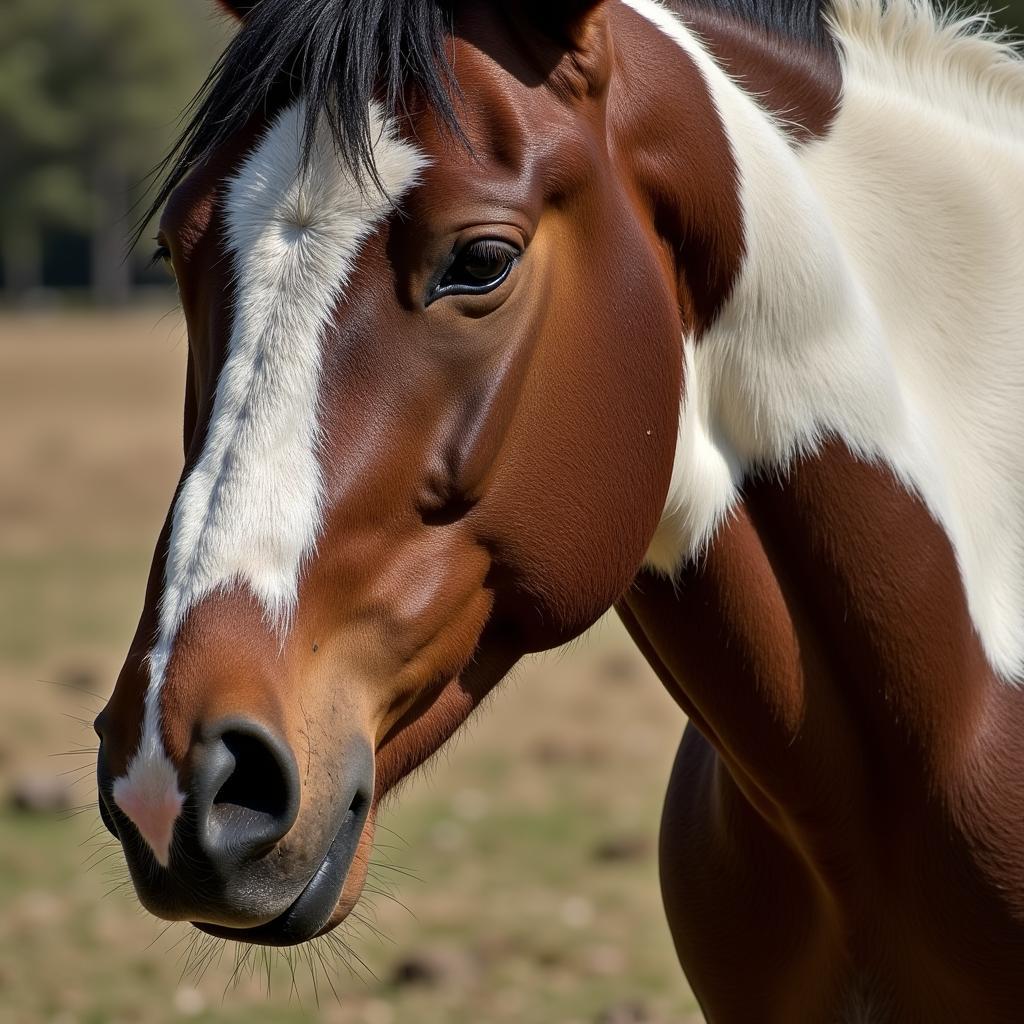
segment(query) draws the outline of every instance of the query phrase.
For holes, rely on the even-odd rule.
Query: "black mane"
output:
[[[750,23],[770,33],[789,37],[814,46],[830,49],[833,45],[825,23],[825,11],[827,0],[688,0],[689,4],[729,14],[740,20]]]
[[[205,162],[219,145],[257,116],[272,115],[300,96],[306,100],[302,158],[308,160],[319,115],[325,113],[340,157],[359,181],[379,182],[373,160],[369,105],[378,97],[389,111],[402,109],[410,87],[432,109],[446,127],[460,134],[452,100],[456,88],[445,48],[445,39],[450,30],[451,10],[445,0],[261,0],[255,4],[186,111],[187,125],[157,171],[161,182],[141,226],[157,214],[171,193],[191,169]]]

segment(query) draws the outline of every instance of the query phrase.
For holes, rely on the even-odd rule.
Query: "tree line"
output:
[[[125,241],[145,178],[159,160],[174,133],[177,116],[197,88],[228,34],[224,19],[213,15],[210,0],[4,0],[0,21],[0,258],[7,293],[31,292],[44,282],[45,263],[59,263],[66,249],[89,265],[92,290],[99,302],[123,302],[132,286],[135,264],[125,260]]]
[[[175,134],[177,116],[203,79],[230,30],[227,20],[214,12],[213,0],[4,0],[0,23],[0,275],[9,298],[31,293],[61,274],[85,276],[98,303],[124,302],[141,272],[137,257],[124,260],[125,243],[145,181]],[[1024,26],[1024,0],[992,0],[1003,9],[996,17],[1006,26]]]

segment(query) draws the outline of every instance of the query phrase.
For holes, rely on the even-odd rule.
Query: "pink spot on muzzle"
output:
[[[127,775],[116,780],[112,792],[113,799],[122,812],[128,817],[143,839],[149,846],[160,865],[167,868],[174,826],[183,806],[184,796],[178,789],[176,774],[170,762],[163,758],[147,763],[133,762]]]

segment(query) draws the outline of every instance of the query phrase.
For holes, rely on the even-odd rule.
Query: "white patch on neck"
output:
[[[384,193],[368,184],[362,192],[339,162],[327,127],[322,128],[308,168],[299,173],[304,107],[300,102],[281,114],[231,182],[226,195],[226,223],[236,282],[233,324],[203,451],[181,488],[176,500],[166,562],[157,641],[148,658],[150,679],[145,698],[142,736],[126,775],[114,783],[114,798],[125,812],[158,803],[175,816],[184,797],[177,790],[177,774],[163,748],[160,724],[160,698],[173,646],[184,617],[204,597],[217,590],[246,584],[265,610],[269,626],[284,633],[295,609],[301,567],[313,552],[322,526],[322,483],[318,454],[318,405],[322,336],[364,241],[418,177],[426,159],[372,109],[374,156]],[[170,836],[171,831],[148,821],[146,832]],[[165,848],[156,854],[166,864]]]
[[[836,31],[845,52],[843,102],[828,137],[794,150],[780,125],[725,73],[685,26],[655,0],[623,0],[681,46],[701,70],[727,131],[740,174],[747,256],[732,297],[699,345],[684,341],[687,382],[672,488],[647,563],[668,574],[699,555],[740,495],[743,478],[758,467],[781,473],[792,460],[838,435],[859,457],[886,462],[907,488],[919,494],[954,544],[974,625],[993,668],[1007,680],[1024,678],[1024,297],[1019,281],[1024,259],[1024,149],[1018,130],[1024,110],[1024,64],[1004,45],[944,25],[918,0],[835,0]]]

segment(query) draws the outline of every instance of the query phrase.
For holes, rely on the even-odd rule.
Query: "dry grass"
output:
[[[7,791],[19,778],[82,771],[74,798],[88,808],[75,817],[2,811],[0,832],[0,1024],[203,1021],[459,1024],[463,1022],[692,1022],[700,1019],[674,959],[658,896],[654,851],[660,800],[683,720],[615,623],[604,623],[584,643],[526,664],[432,770],[416,779],[383,818],[371,897],[347,938],[351,953],[329,946],[270,966],[270,996],[262,958],[233,948],[197,948],[184,924],[166,930],[134,903],[117,849],[108,847],[91,808],[90,754],[49,755],[94,744],[88,722],[108,691],[134,627],[151,549],[179,472],[181,385],[185,352],[180,317],[147,310],[118,316],[62,315],[0,318],[0,787]]]

